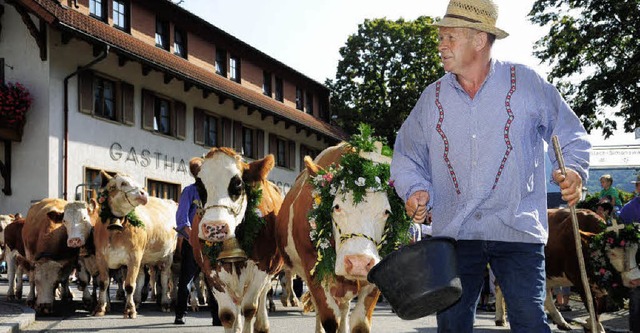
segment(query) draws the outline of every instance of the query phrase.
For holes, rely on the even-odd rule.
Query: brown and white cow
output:
[[[25,256],[24,245],[22,238],[22,230],[25,222],[24,218],[19,218],[7,225],[3,232],[5,241],[5,257],[7,265],[8,290],[7,299],[10,301],[22,298],[23,282],[22,276],[23,272],[22,266],[18,265],[17,258]]]
[[[336,251],[335,279],[324,286],[317,282],[311,273],[317,260],[317,251],[310,239],[310,224],[307,217],[312,207],[312,187],[309,183],[309,178],[315,176],[320,168],[326,168],[333,163],[339,161],[343,154],[349,151],[345,143],[325,149],[313,162],[309,157],[305,158],[306,169],[301,172],[290,191],[286,194],[278,219],[278,245],[286,264],[307,283],[316,309],[316,332],[363,332],[371,332],[371,317],[380,293],[376,286],[367,281],[368,270],[381,260],[376,245],[371,239],[380,243],[390,207],[389,201],[385,192],[367,192],[365,199],[356,206],[353,202],[351,192],[343,193],[339,190],[333,203],[334,238],[331,243],[338,244]],[[371,237],[354,237],[342,242],[336,224],[343,234],[363,234]],[[349,319],[350,309],[350,301],[357,295],[358,299]]]
[[[628,288],[635,288],[640,287],[640,269],[639,262],[637,262],[639,244],[634,242],[629,242],[623,247],[614,247],[609,250],[607,254],[607,258],[616,271],[620,273],[621,275],[623,285]],[[626,227],[623,225],[615,226],[615,225],[606,229],[613,230]],[[640,234],[640,224],[636,223],[634,225],[636,233]]]
[[[549,236],[545,250],[546,290],[545,308],[554,323],[562,330],[572,330],[571,326],[567,323],[554,304],[551,291],[554,287],[565,286],[572,286],[581,297],[586,308],[586,298],[581,278],[574,238],[570,209],[548,209]],[[589,209],[576,209],[581,237],[583,256],[586,262],[587,274],[591,287],[591,292],[597,317],[606,310],[606,292],[595,284],[592,270],[588,269],[590,257],[589,252],[589,241],[594,235],[604,231],[605,224],[601,217]],[[505,314],[502,295],[497,292],[496,299],[497,306],[496,311],[496,325],[503,326],[505,322]],[[605,332],[600,322],[596,319],[598,327],[596,332]]]
[[[175,202],[148,196],[146,191],[129,176],[118,174],[112,177],[101,171],[102,183],[103,202],[99,199],[101,210],[110,209],[111,214],[100,214],[100,221],[94,225],[94,239],[96,250],[96,262],[98,267],[100,291],[97,304],[93,314],[97,316],[104,316],[107,310],[107,290],[109,279],[109,269],[116,269],[127,265],[127,273],[124,281],[126,296],[124,315],[125,319],[137,317],[136,305],[141,302],[140,297],[144,279],[143,265],[154,266],[161,271],[161,281],[162,289],[161,304],[163,311],[168,312],[170,305],[168,286],[173,255],[176,244],[177,235],[174,229],[177,206]],[[105,216],[122,220],[123,230],[113,230],[108,228],[110,221],[102,220]],[[133,212],[142,225],[134,226],[127,215]]]
[[[9,224],[15,220],[15,216],[13,215],[0,215],[0,262],[4,261],[5,254],[4,250],[5,246],[5,241],[4,230]]]
[[[203,208],[202,215],[196,217],[191,231],[190,240],[196,261],[204,273],[207,283],[219,305],[219,315],[226,332],[268,332],[269,325],[265,303],[272,276],[282,268],[282,260],[277,250],[275,238],[275,221],[283,199],[279,189],[266,178],[274,166],[274,156],[269,155],[262,159],[246,164],[234,150],[225,147],[211,149],[204,159],[191,161],[201,165],[198,175],[205,188],[206,198],[201,197]],[[249,200],[247,188],[254,189],[261,188],[261,199],[257,205],[256,212],[264,221],[264,227],[258,229],[248,259],[234,262],[212,261],[204,252],[206,242],[217,243],[231,240],[236,237],[237,228],[242,227]]]
[[[67,230],[62,222],[67,216],[71,216],[72,207],[67,211],[67,201],[56,198],[46,198],[30,207],[22,231],[22,237],[24,244],[26,261],[19,257],[19,262],[29,273],[30,290],[27,299],[27,303],[34,306],[37,312],[46,314],[52,312],[56,288],[59,283],[62,287],[61,298],[65,301],[71,301],[72,295],[68,286],[68,278],[77,262],[78,250],[67,246]]]

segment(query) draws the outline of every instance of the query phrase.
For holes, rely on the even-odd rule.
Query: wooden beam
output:
[[[165,73],[164,74],[164,82],[165,84],[169,84],[173,79],[174,77],[172,75]]]
[[[150,72],[153,69],[150,66],[142,65],[142,74],[143,76],[147,76]]]
[[[211,93],[212,92],[206,89],[202,89],[202,97],[203,99],[207,99]]]
[[[265,113],[261,113],[261,120],[264,121],[269,115]]]
[[[184,92],[187,92],[194,86],[193,83],[186,81],[184,81]]]
[[[92,50],[93,56],[94,58],[97,57],[103,52],[104,48],[99,45],[95,44],[92,47],[93,52]]]
[[[62,32],[61,35],[61,43],[64,45],[68,45],[70,42],[72,38],[72,36],[71,34],[66,32]]]
[[[252,107],[248,107],[247,109],[247,113],[249,117],[250,116],[257,111],[256,110],[256,109]]]
[[[291,122],[285,122],[285,129],[289,129],[292,124]]]
[[[47,57],[47,53],[46,26],[46,22],[40,18],[39,23],[39,28],[35,26],[37,25],[32,21],[31,17],[25,8],[20,5],[11,3],[16,10],[20,15],[22,20],[25,24],[28,30],[38,46],[40,51],[40,57],[42,61],[46,61]]]
[[[296,134],[299,134],[301,132],[303,128],[300,126],[296,126]]]
[[[276,125],[282,120],[278,117],[275,117],[274,115],[273,120],[273,124]]]
[[[310,129],[306,129],[307,135],[307,137],[310,137],[313,133]]]
[[[118,55],[118,63],[119,67],[124,67],[128,60],[126,57],[122,55]]]
[[[234,110],[238,110],[242,104],[239,100],[234,99],[233,102],[233,106]]]
[[[220,95],[219,98],[218,102],[221,106],[222,103],[223,105],[224,103],[227,99],[227,97]]]

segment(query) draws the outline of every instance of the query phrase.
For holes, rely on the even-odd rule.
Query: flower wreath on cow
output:
[[[113,214],[111,209],[108,203],[109,197],[109,189],[105,189],[99,193],[97,201],[100,205],[100,216],[102,223],[108,223],[108,229],[115,230],[123,230],[123,224],[128,221],[132,226],[137,227],[144,227],[144,223],[140,219],[135,212],[135,209],[131,210],[128,214],[124,216],[124,222],[122,217],[118,217]]]
[[[310,178],[310,182],[313,187],[312,195],[313,199],[312,209],[307,216],[311,227],[310,238],[317,252],[317,260],[311,272],[316,281],[323,283],[335,278],[335,270],[336,255],[333,226],[336,226],[341,242],[354,237],[364,237],[376,244],[381,258],[409,242],[409,230],[411,222],[404,209],[404,204],[401,199],[396,193],[390,178],[390,166],[386,163],[378,163],[363,157],[361,153],[374,152],[377,144],[379,147],[383,141],[379,138],[373,136],[371,128],[365,125],[360,125],[360,134],[353,135],[351,140],[348,144],[353,148],[350,153],[344,154],[338,164],[333,164],[325,169],[320,169],[315,177]],[[391,212],[386,222],[381,242],[377,242],[367,235],[361,234],[342,234],[338,226],[332,219],[333,204],[335,196],[339,192],[344,194],[352,191],[354,204],[359,204],[364,198],[367,191],[376,192],[385,192],[390,204]],[[392,153],[388,147],[383,147],[381,151],[382,155],[390,157]]]
[[[631,245],[640,243],[640,231],[637,224],[628,224],[618,230],[609,228],[605,231],[594,236],[589,244],[593,272],[597,285],[605,290],[616,304],[621,307],[623,306],[623,299],[628,297],[630,290],[623,285],[621,275],[613,266],[608,258],[607,254],[611,249],[618,248],[624,248]]]
[[[260,184],[252,185],[251,182],[244,182],[244,191],[247,195],[247,208],[242,223],[239,224],[235,230],[236,238],[240,244],[240,246],[247,254],[252,252],[254,242],[260,231],[267,224],[258,207],[262,198],[262,190]],[[222,252],[223,242],[215,242],[200,240],[202,244],[202,252],[210,260],[212,267],[216,267],[218,255]],[[203,204],[199,201],[195,202],[198,207],[197,214],[200,219],[204,214]]]

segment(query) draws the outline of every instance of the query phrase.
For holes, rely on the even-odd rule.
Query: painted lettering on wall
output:
[[[275,183],[278,188],[280,189],[284,196],[291,188],[291,184],[281,181],[272,179],[271,182]]]
[[[129,149],[124,149],[120,143],[114,142],[110,147],[109,152],[110,158],[115,161],[122,161],[125,163],[132,163],[144,167],[155,167],[157,169],[167,170],[173,172],[183,173],[187,174],[187,168],[184,159],[179,159],[160,152],[152,152],[148,149],[143,148],[137,152],[134,146]],[[155,164],[152,163],[152,157],[155,157]]]

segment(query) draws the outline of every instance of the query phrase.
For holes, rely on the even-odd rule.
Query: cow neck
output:
[[[255,241],[260,231],[265,227],[266,223],[262,212],[259,208],[262,197],[262,187],[260,183],[256,183],[256,185],[249,184],[249,182],[244,182],[244,192],[246,196],[247,206],[241,223],[236,228],[235,233],[241,247],[247,254],[251,255]],[[203,250],[203,254],[210,260],[212,267],[216,267],[218,256],[222,250],[222,242],[215,242],[200,240]],[[200,220],[204,214],[205,209],[202,207],[202,203],[198,201],[199,207],[195,219]]]
[[[595,279],[595,283],[601,288],[606,290],[616,304],[620,306],[624,305],[624,298],[627,298],[629,294],[629,289],[623,285],[621,275],[612,265],[607,256],[608,251],[616,247],[624,248],[634,243],[640,245],[640,226],[633,224],[629,224],[619,230],[606,230],[592,237],[588,245],[589,252],[592,259],[587,261],[592,268],[587,272]],[[607,226],[601,223],[602,230]]]
[[[109,191],[105,189],[99,193],[98,198],[98,202],[100,206],[100,218],[103,224],[107,223],[113,219],[123,219],[122,223],[123,225],[127,222],[136,227],[144,227],[144,223],[140,219],[135,212],[135,208],[132,209],[128,214],[123,217],[118,217],[113,214],[109,203],[110,201]]]

